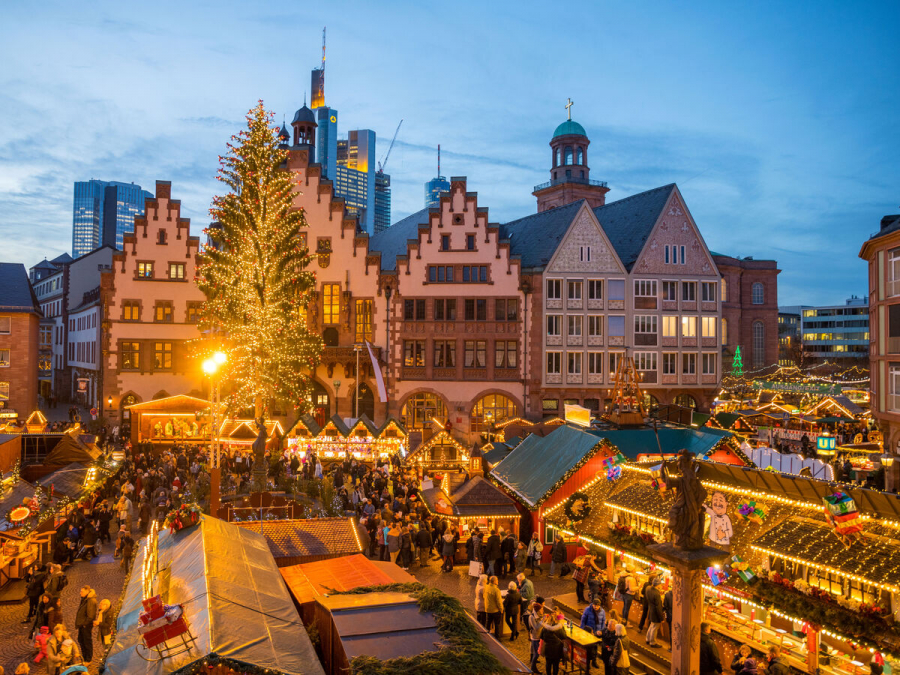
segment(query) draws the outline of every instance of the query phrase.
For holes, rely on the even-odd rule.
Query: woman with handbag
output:
[[[584,598],[585,585],[591,573],[598,573],[602,570],[594,563],[594,556],[590,554],[586,554],[583,558],[580,566],[576,570],[573,576],[576,586],[576,595],[580,603],[586,603],[589,601]]]
[[[113,621],[111,606],[111,602],[107,599],[102,599],[98,606],[98,613],[93,625],[98,628],[98,636],[104,649],[108,647],[111,643],[111,636]]]
[[[562,614],[554,614],[549,616],[543,624],[541,635],[541,654],[545,659],[545,675],[558,675],[560,662],[563,658],[565,647],[565,627]]]
[[[630,643],[624,624],[617,624],[616,629],[616,644],[610,659],[610,664],[616,675],[625,675],[630,672]]]

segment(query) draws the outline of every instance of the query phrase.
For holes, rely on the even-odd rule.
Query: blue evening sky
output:
[[[900,61],[896,47],[900,10],[898,2],[377,2],[120,2],[4,2],[0,8],[0,225],[5,260],[32,264],[70,250],[73,182],[93,178],[135,182],[152,191],[155,179],[170,180],[196,235],[207,224],[219,153],[257,99],[289,121],[309,88],[309,71],[319,61],[322,25],[329,27],[325,101],[339,110],[340,135],[356,127],[376,130],[380,159],[400,119],[405,119],[386,171],[393,177],[393,221],[423,207],[423,183],[436,173],[436,144],[442,144],[442,174],[465,176],[494,221],[501,222],[535,212],[532,187],[548,178],[550,134],[565,117],[565,98],[574,99],[573,116],[589,134],[591,177],[610,182],[609,201],[673,181],[678,183],[710,249],[734,255],[777,259],[780,269],[779,304],[840,303],[851,294],[866,294],[866,273],[857,251],[885,214],[900,213]]]

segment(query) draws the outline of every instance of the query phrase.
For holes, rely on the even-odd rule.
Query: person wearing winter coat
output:
[[[475,589],[475,608],[477,620],[486,628],[488,628],[487,619],[485,592],[489,577],[485,574],[481,574],[477,582]]]
[[[768,663],[766,667],[767,675],[789,675],[791,668],[781,657],[781,647],[777,645],[771,645],[768,650]],[[701,664],[701,674],[703,672]],[[712,642],[711,637],[709,642]],[[701,646],[702,649],[702,641]]]
[[[493,628],[495,638],[499,641],[501,637],[502,626],[501,617],[503,609],[503,598],[498,585],[498,578],[495,576],[490,576],[484,592],[485,602],[485,611],[487,615],[487,630],[489,631]]]
[[[97,617],[98,605],[96,593],[90,586],[85,585],[80,589],[81,600],[76,613],[75,624],[81,653],[87,664],[93,660],[93,623]]]
[[[630,672],[630,642],[624,625],[619,623],[616,627],[616,643],[610,658],[610,663],[611,667],[617,675],[624,675]]]
[[[557,571],[566,560],[567,556],[567,551],[565,543],[561,537],[557,537],[554,542],[551,549],[551,560],[549,578],[555,578],[557,575]]]
[[[441,569],[442,572],[452,572],[454,565],[454,561],[456,545],[453,534],[449,528],[441,539],[441,554],[443,559],[443,563]]]
[[[746,644],[741,646],[735,655],[731,664],[731,669],[738,675],[756,675],[757,669],[756,660],[752,656],[752,649]]]
[[[490,536],[488,538],[486,543],[485,558],[487,562],[487,572],[490,576],[499,573],[499,564],[501,556],[501,541],[499,536],[495,530],[491,530]]]
[[[513,533],[509,531],[503,539],[501,543],[501,576],[505,578],[509,574],[515,569],[515,563],[516,539]]]
[[[581,617],[580,628],[596,636],[601,637],[606,627],[606,613],[601,604],[598,596],[585,609]],[[587,648],[587,656],[588,664],[586,669],[586,673],[590,673],[590,667],[598,667],[596,660],[597,658],[597,646],[593,645]]]
[[[527,548],[527,558],[531,566],[531,576],[534,576],[536,570],[542,575],[543,571],[541,567],[541,558],[543,549],[543,545],[538,538],[538,533],[534,532]]]
[[[98,630],[98,636],[102,647],[110,646],[111,641],[111,636],[113,624],[113,613],[111,607],[111,603],[108,599],[104,599],[99,602],[97,616],[93,624]]]
[[[70,637],[63,624],[58,624],[54,627],[53,635],[48,642],[47,659],[47,665],[48,675],[58,675],[64,670],[73,665],[77,665],[83,662],[81,652],[77,645]]]
[[[42,626],[39,633],[35,638],[34,648],[38,650],[38,654],[34,657],[34,663],[39,663],[48,657],[48,643],[51,637],[50,630],[48,626]]]
[[[563,622],[562,614],[553,614],[542,624],[541,637],[544,649],[543,653],[546,665],[546,675],[558,675],[559,671],[559,665],[564,653],[565,643],[565,625]]]
[[[28,615],[22,623],[30,623],[37,612],[37,608],[44,590],[44,584],[49,575],[45,565],[42,565],[27,575],[26,595],[29,601]]]
[[[613,673],[612,667],[610,663],[617,640],[616,632],[616,628],[619,622],[619,618],[615,610],[611,610],[607,615],[606,627],[601,635],[600,652],[599,656],[604,666],[604,674],[609,673]]]
[[[523,622],[528,630],[531,650],[530,655],[530,666],[532,673],[537,673],[537,663],[539,659],[539,648],[543,626],[543,605],[544,599],[538,595],[534,600],[527,613],[523,615]]]
[[[648,617],[649,627],[646,634],[646,641],[649,646],[653,648],[657,648],[661,646],[657,643],[656,638],[660,624],[665,620],[665,613],[661,594],[658,588],[661,582],[660,578],[657,576],[653,578],[651,586],[647,591],[645,601],[648,608]]]
[[[523,616],[526,609],[535,598],[535,592],[533,583],[525,576],[524,572],[517,574],[517,586],[522,599],[522,612]]]
[[[41,627],[46,626],[50,628],[62,622],[62,613],[60,599],[47,593],[42,595],[37,607],[34,622],[28,637],[32,638],[38,633]]]
[[[416,534],[416,543],[418,548],[419,558],[419,564],[422,568],[427,567],[428,563],[429,555],[432,544],[432,535],[430,530],[423,524]]]
[[[701,631],[699,661],[699,669],[700,675],[718,675],[722,673],[723,669],[720,658],[718,648],[710,635],[711,627],[709,623],[703,622],[701,625]],[[787,675],[789,669],[785,666],[784,672],[775,674],[774,675]],[[772,652],[770,648],[770,666]],[[772,670],[769,670],[769,675],[773,675]]]
[[[400,551],[400,531],[397,527],[393,526],[389,529],[386,540],[391,562],[397,564]]]
[[[519,540],[514,556],[514,564],[517,575],[522,573],[526,570],[527,552],[525,544]]]
[[[400,553],[398,558],[401,562],[401,569],[408,570],[412,560],[412,541],[410,532],[408,527],[404,525],[401,529],[399,542],[400,546]]]
[[[520,613],[522,609],[522,598],[515,581],[510,581],[508,585],[507,595],[503,599],[505,622],[509,628],[511,633],[510,641],[515,641],[519,634],[519,625]]]

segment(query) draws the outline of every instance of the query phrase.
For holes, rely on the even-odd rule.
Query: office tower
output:
[[[323,176],[334,181],[337,156],[337,110],[326,106],[313,108],[317,118],[316,161],[322,166]]]
[[[353,130],[349,132],[347,141],[335,142],[335,158],[336,166],[333,180],[335,195],[344,199],[348,213],[359,216],[360,229],[370,234],[374,234],[376,188],[375,183],[375,153],[376,133],[370,130]]]
[[[441,193],[450,191],[450,184],[445,177],[441,176],[440,165],[440,145],[438,145],[438,155],[437,176],[431,180],[425,183],[425,207],[428,208],[438,207],[440,203],[440,195]]]
[[[391,190],[390,175],[380,172],[376,172],[375,179],[375,206],[374,233],[378,233],[390,227],[391,221]]]
[[[91,180],[75,182],[73,212],[73,257],[77,258],[90,252],[103,245],[109,245],[121,250],[124,232],[134,231],[134,216],[144,214],[145,202],[152,194],[142,189],[138,184],[109,181]]]

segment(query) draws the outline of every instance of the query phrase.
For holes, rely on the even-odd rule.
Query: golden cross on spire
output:
[[[567,109],[568,119],[569,120],[571,120],[571,108],[574,104],[570,97],[568,98],[566,103],[564,107]]]

